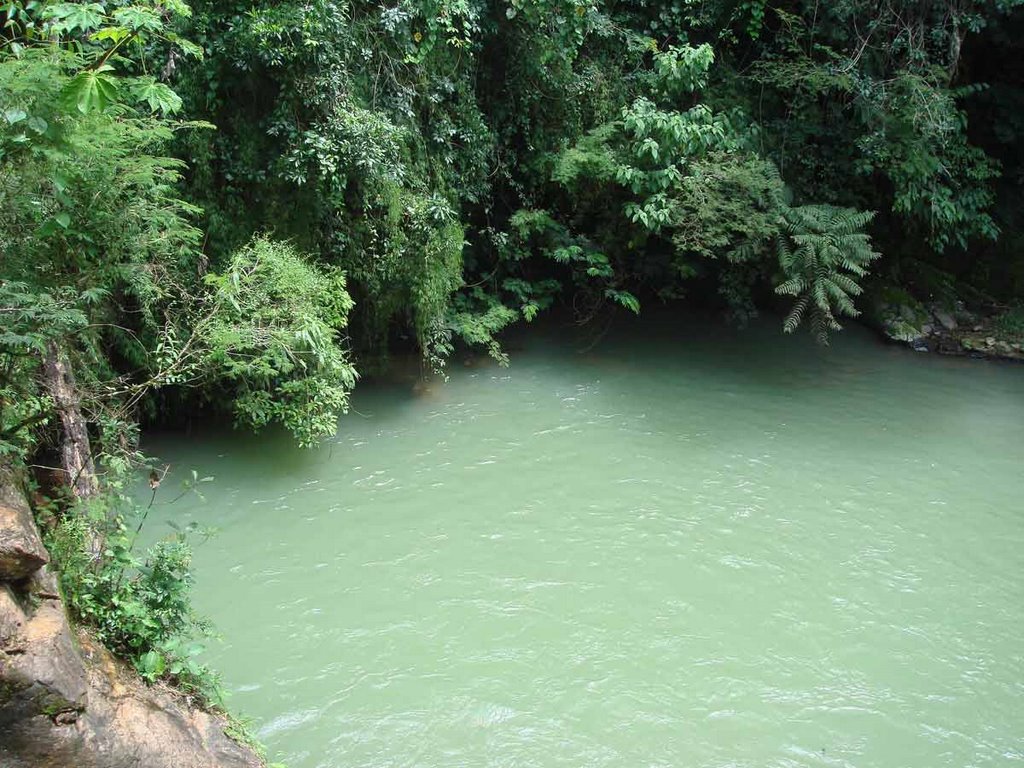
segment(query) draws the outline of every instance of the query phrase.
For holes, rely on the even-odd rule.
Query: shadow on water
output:
[[[146,433],[144,451],[160,463],[167,445],[173,444],[180,461],[171,466],[167,479],[174,483],[188,481],[193,470],[201,476],[211,475],[220,459],[229,459],[234,464],[242,465],[257,476],[277,478],[303,473],[316,463],[317,455],[322,449],[307,450],[299,448],[289,434],[282,429],[271,427],[264,430],[254,439],[249,433],[221,424],[205,424],[191,427],[186,436],[182,431],[169,430]],[[182,457],[180,448],[183,440],[194,449]]]
[[[864,329],[854,326],[832,340],[832,346],[822,347],[805,333],[783,335],[779,318],[761,318],[741,328],[701,316],[656,308],[639,317],[622,314],[601,330],[568,327],[563,342],[559,337],[552,343],[550,329],[545,329],[524,341],[527,348],[554,356],[559,364],[598,374],[678,377],[680,384],[699,381],[704,385],[794,393],[846,385],[851,378],[873,374],[886,358],[852,359],[844,353],[847,347],[868,344],[884,351],[887,347]]]
[[[855,381],[898,371],[899,375],[925,380],[936,370],[962,373],[967,386],[980,379],[983,387],[1008,381],[1001,373],[1006,367],[1019,368],[1018,364],[1006,361],[979,360],[922,353],[885,341],[874,331],[854,323],[847,323],[842,331],[831,335],[828,345],[818,344],[804,328],[793,334],[783,333],[781,317],[766,315],[741,328],[718,319],[662,308],[651,308],[638,317],[622,313],[596,338],[588,329],[576,329],[578,353],[568,358],[590,366],[626,372],[637,371],[637,362],[658,360],[666,374],[689,372],[711,380],[742,384],[744,388],[803,391],[846,386]]]
[[[210,464],[227,457],[265,478],[301,475],[328,460],[336,445],[346,439],[346,422],[364,419],[382,431],[404,422],[410,412],[444,402],[454,384],[468,376],[501,377],[521,375],[526,368],[556,371],[568,381],[611,379],[621,388],[643,389],[646,379],[657,385],[669,380],[684,395],[698,388],[728,395],[764,394],[789,403],[837,398],[837,404],[868,389],[883,392],[903,386],[918,386],[924,399],[935,388],[930,379],[936,368],[953,377],[961,376],[965,394],[961,406],[974,411],[980,406],[968,396],[972,390],[986,391],[994,385],[1010,396],[1018,391],[997,362],[925,355],[882,341],[871,331],[854,323],[832,336],[829,347],[818,344],[805,332],[782,334],[780,317],[765,316],[741,328],[717,319],[663,307],[649,307],[638,317],[622,312],[603,324],[576,325],[568,316],[551,313],[529,325],[515,327],[502,342],[511,364],[505,369],[483,351],[460,349],[439,373],[432,371],[416,353],[393,354],[385,371],[360,380],[352,396],[350,412],[342,417],[337,437],[312,450],[298,448],[283,429],[270,427],[254,440],[227,425],[210,422],[192,425],[186,439],[196,450],[185,466],[172,468],[172,475],[191,470],[208,474]],[[159,458],[162,444],[180,445],[182,430],[165,430],[146,434],[146,451]],[[946,402],[942,419],[955,417]]]

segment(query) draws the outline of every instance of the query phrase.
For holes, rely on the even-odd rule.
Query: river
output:
[[[154,537],[171,521],[218,528],[218,534],[196,546],[196,603],[223,636],[206,654],[232,692],[231,707],[252,717],[272,756],[293,768],[397,767],[636,768],[831,766],[906,768],[1002,766],[1024,762],[1024,367],[923,355],[881,344],[865,331],[851,327],[826,350],[766,323],[741,332],[703,322],[623,319],[599,340],[554,324],[520,335],[509,366],[452,363],[449,382],[423,388],[402,374],[360,386],[335,439],[314,452],[295,449],[283,438],[206,430],[148,436],[145,448],[173,465],[146,527]],[[173,486],[193,469],[216,480],[172,504]]]

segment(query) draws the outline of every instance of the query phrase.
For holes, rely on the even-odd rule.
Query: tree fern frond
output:
[[[797,300],[783,323],[785,331],[792,332],[808,315],[811,333],[822,343],[827,343],[828,334],[841,328],[836,316],[857,316],[852,297],[863,292],[856,279],[867,274],[867,265],[879,255],[871,247],[871,240],[863,228],[873,219],[874,213],[825,205],[807,205],[783,210],[783,229],[777,240],[776,250],[783,279],[775,288],[777,294],[794,296]]]
[[[784,332],[791,333],[795,331],[799,326],[807,307],[808,300],[806,295],[799,299],[794,305],[784,321]]]
[[[830,301],[835,307],[839,314],[852,315],[855,311],[849,295],[840,288],[831,280],[827,280],[823,284]]]
[[[859,284],[848,276],[839,272],[835,272],[830,278],[837,287],[849,295],[856,296],[861,294],[863,290]]]
[[[778,295],[786,295],[797,296],[805,291],[806,285],[802,279],[798,277],[794,277],[777,286],[775,290]]]

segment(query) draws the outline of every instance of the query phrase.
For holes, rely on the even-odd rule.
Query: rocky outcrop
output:
[[[923,303],[902,292],[874,300],[867,314],[869,322],[877,327],[889,340],[906,345],[917,351],[986,358],[1024,360],[1024,347],[1019,339],[1006,338],[995,326],[991,317],[969,311],[960,302],[953,306]]]
[[[7,726],[0,738],[0,765],[12,768],[186,768],[252,768],[261,764],[255,755],[226,736],[223,719],[191,706],[186,698],[171,690],[144,686],[129,669],[115,660],[87,636],[82,636],[77,652],[85,671],[84,687],[80,709],[53,709],[22,718]]]
[[[48,562],[48,557],[33,521],[30,508],[25,498],[13,483],[9,482],[7,477],[0,475],[0,582],[17,581],[28,577]]]
[[[76,634],[69,624],[48,559],[25,499],[11,473],[0,468],[0,766],[7,768],[258,768],[262,763],[256,755],[227,736],[225,718],[201,710],[175,690],[145,685],[128,666],[118,661],[85,634]]]

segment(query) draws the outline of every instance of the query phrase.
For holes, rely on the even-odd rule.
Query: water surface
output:
[[[768,325],[739,332],[693,322],[622,322],[598,342],[559,326],[525,335],[508,368],[453,365],[449,383],[426,388],[403,376],[361,386],[335,440],[316,452],[299,452],[280,437],[206,433],[152,436],[146,448],[173,464],[168,487],[194,469],[217,479],[196,496],[155,506],[148,527],[155,535],[168,520],[218,527],[220,534],[196,548],[197,604],[224,636],[208,654],[233,692],[232,707],[252,716],[271,752],[292,768],[393,767],[706,767],[835,766],[920,768],[1015,765],[1024,762],[1024,471],[1024,367],[915,355],[850,329],[826,351]]]

